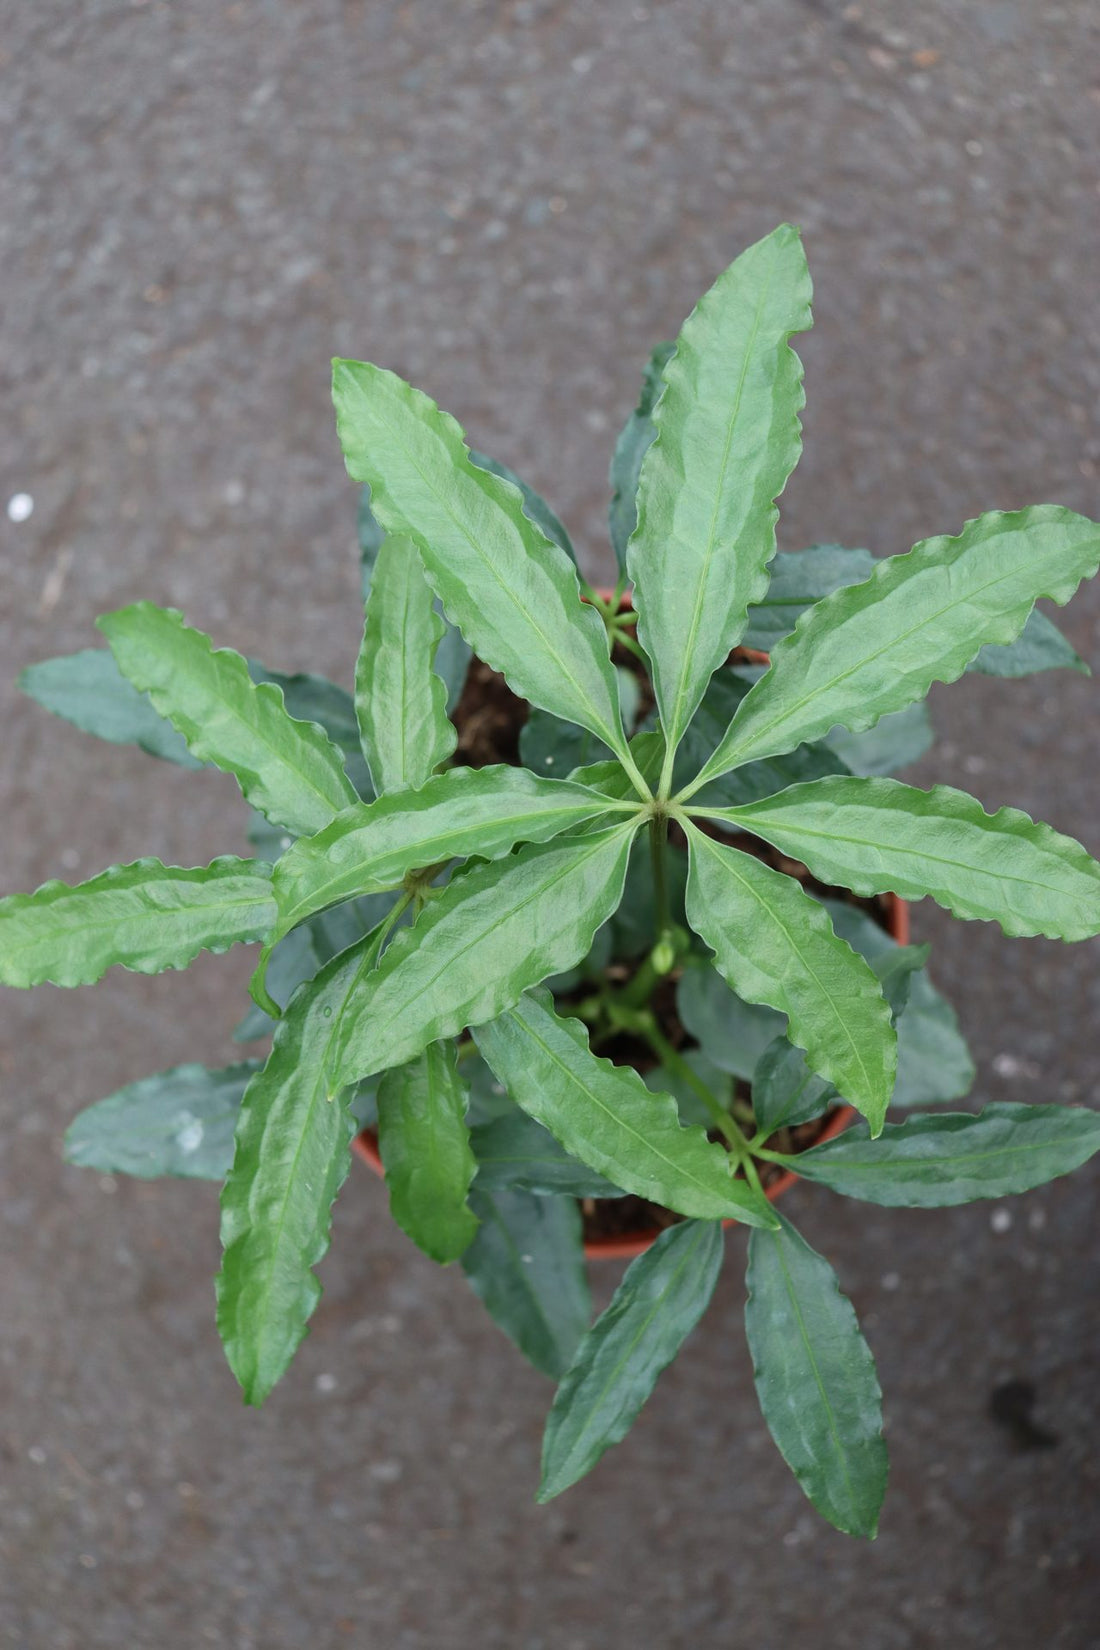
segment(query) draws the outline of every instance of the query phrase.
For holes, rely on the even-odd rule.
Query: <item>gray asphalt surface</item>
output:
[[[986,509],[1050,500],[1098,513],[1100,18],[1084,1],[884,4],[474,0],[192,0],[4,0],[0,7],[4,420],[0,443],[0,499],[32,495],[29,520],[0,519],[1,891],[151,853],[181,864],[243,849],[242,815],[229,779],[179,772],[85,739],[15,695],[22,664],[94,642],[94,615],[139,595],[175,604],[216,637],[279,666],[350,676],[358,636],[353,489],[344,477],[328,403],[328,357],[339,352],[383,361],[430,391],[482,446],[529,476],[570,523],[589,569],[605,571],[605,465],[646,356],[736,251],[786,217],[804,225],[820,320],[800,346],[807,372],[806,456],[783,502],[782,544],[832,539],[893,553]],[[1098,1643],[1095,1170],[1013,1202],[932,1214],[865,1210],[800,1187],[786,1208],[836,1264],[878,1355],[894,1466],[881,1537],[867,1548],[818,1523],[763,1433],[743,1345],[738,1235],[713,1308],[630,1438],[584,1485],[545,1510],[531,1504],[548,1386],[513,1357],[454,1271],[435,1271],[387,1222],[381,1188],[357,1169],[340,1202],[322,1306],[291,1375],[260,1414],[242,1409],[213,1330],[218,1208],[212,1188],[118,1183],[62,1166],[59,1139],[73,1113],[126,1080],[186,1059],[227,1060],[250,961],[239,952],[157,980],[115,975],[93,992],[8,994],[1,1005],[0,1642],[24,1650],[321,1650],[346,1644],[412,1650],[629,1650],[633,1645],[1087,1650]],[[1097,1100],[1098,947],[1007,940],[918,910],[980,1063],[975,1099]],[[1034,811],[1097,849],[1097,687],[1064,673],[1009,686],[972,678],[933,696],[941,743],[919,772]],[[1031,1380],[1057,1448],[1024,1450],[988,1414],[989,1391],[1007,1377]],[[1064,620],[1078,649],[1100,660],[1100,589],[1089,589]]]

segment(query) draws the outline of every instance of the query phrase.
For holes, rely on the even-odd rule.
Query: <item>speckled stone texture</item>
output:
[[[90,742],[15,695],[23,663],[92,643],[94,615],[139,594],[181,606],[195,623],[274,664],[350,676],[358,633],[352,489],[344,477],[328,403],[328,358],[336,352],[381,360],[432,392],[471,435],[544,489],[573,529],[589,571],[606,572],[605,466],[645,357],[737,250],[785,217],[804,225],[821,320],[800,346],[807,372],[806,457],[783,502],[782,544],[832,539],[893,553],[986,509],[1051,499],[1097,514],[1100,311],[1097,304],[1100,16],[1086,3],[574,0],[190,0],[2,0],[2,498],[31,494],[30,519],[0,522],[2,891],[149,853],[187,864],[244,846],[233,784]],[[211,1279],[219,1257],[214,1189],[107,1181],[61,1165],[59,1137],[74,1111],[128,1079],[188,1058],[224,1061],[250,963],[244,952],[202,961],[188,978],[113,976],[94,992],[7,994],[0,1006],[4,1265],[0,1383],[0,1643],[23,1650],[323,1650],[343,1644],[401,1650],[789,1649],[1087,1650],[1098,1642],[1095,1171],[1008,1204],[929,1214],[866,1210],[799,1187],[785,1207],[835,1262],[879,1357],[894,1468],[880,1540],[857,1546],[817,1522],[763,1433],[741,1332],[743,1238],[733,1234],[715,1305],[629,1439],[585,1485],[542,1511],[531,1504],[548,1386],[515,1359],[454,1271],[436,1271],[387,1223],[382,1189],[357,1167],[340,1201],[321,1309],[292,1373],[261,1414],[242,1409],[214,1336]],[[918,910],[981,1064],[975,1099],[1097,1100],[1098,949],[1019,941]],[[1064,673],[1010,686],[973,678],[932,696],[941,743],[919,772],[1037,812],[1097,849],[1097,687]],[[988,1414],[989,1391],[1007,1377],[1031,1380],[1056,1449],[1024,1450]],[[1070,608],[1065,625],[1079,650],[1100,659],[1100,588]]]

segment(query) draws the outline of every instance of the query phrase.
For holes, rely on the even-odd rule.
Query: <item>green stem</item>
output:
[[[612,642],[620,645],[648,666],[648,660],[644,651],[633,635],[623,629],[616,629],[612,634]]]
[[[715,1095],[654,1023],[639,1029],[663,1065],[681,1079],[704,1104],[740,1162],[744,1163],[747,1157],[744,1135]]]
[[[671,921],[666,872],[665,854],[668,832],[668,817],[662,814],[651,816],[649,824],[651,858],[655,895],[656,921],[656,943],[670,935]]]

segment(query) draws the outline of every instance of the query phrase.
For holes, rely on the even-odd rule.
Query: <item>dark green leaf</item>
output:
[[[204,765],[192,757],[182,736],[154,709],[147,695],[140,692],[124,677],[109,650],[91,649],[29,665],[19,676],[18,687],[48,711],[88,733],[117,745],[133,744],[152,755],[195,770]]]
[[[709,1131],[714,1126],[713,1113],[681,1070],[668,1068],[662,1065],[647,1070],[643,1075],[644,1084],[653,1093],[669,1092],[676,1101],[681,1121],[686,1124],[700,1124]],[[679,1050],[681,1060],[709,1090],[724,1110],[729,1111],[734,1087],[730,1074],[722,1069],[699,1047]],[[730,995],[724,982],[720,982],[726,995]]]
[[[628,1192],[689,1216],[738,1219],[752,1225],[771,1222],[771,1209],[741,1180],[734,1178],[736,1165],[723,1146],[709,1141],[702,1127],[681,1125],[676,1103],[669,1094],[652,1094],[634,1069],[592,1055],[582,1022],[555,1014],[548,992],[529,992],[511,1009],[474,1032],[478,1048],[514,1101],[553,1134],[566,1150]]]
[[[802,1050],[793,1046],[786,1037],[777,1037],[760,1056],[752,1077],[752,1105],[758,1127],[768,1137],[782,1127],[792,1128],[820,1116],[829,1106],[841,1103],[836,1088],[811,1070]]]
[[[844,1533],[875,1538],[889,1464],[882,1430],[881,1395],[872,1355],[861,1333],[854,1311],[829,1264],[782,1217],[780,1230],[750,1234],[746,1328],[760,1406],[774,1440],[807,1496],[821,1514]]]
[[[471,448],[469,452],[469,462],[478,468],[503,479],[518,489],[522,496],[523,513],[538,527],[547,539],[556,544],[576,563],[576,554],[568,533],[564,525],[546,501],[507,465],[481,452]]]
[[[849,549],[836,545],[817,545],[805,550],[778,553],[770,564],[770,582],[765,596],[750,608],[748,626],[740,641],[743,646],[769,652],[782,637],[790,633],[803,612],[821,598],[840,588],[864,582],[873,570],[875,557],[867,549]]]
[[[178,612],[144,601],[102,616],[98,621],[124,674],[182,734],[192,755],[235,775],[246,799],[274,822],[302,835],[317,830],[358,798],[342,766],[340,753],[318,725],[295,721],[286,711],[281,690],[269,683],[253,684],[244,658],[228,649],[214,650],[208,636],[186,625]]]
[[[251,1059],[214,1071],[197,1064],[187,1064],[135,1081],[79,1113],[65,1134],[65,1158],[72,1165],[147,1179],[174,1176],[222,1181],[232,1162],[234,1132],[245,1087],[261,1064]]]
[[[639,615],[637,637],[653,664],[653,684],[670,752],[676,748],[699,703],[711,675],[743,635],[750,605],[761,601],[768,587],[767,565],[775,552],[776,497],[781,493],[801,451],[799,412],[804,402],[799,360],[787,343],[792,334],[809,328],[811,284],[797,229],[784,224],[739,257],[703,297],[682,328],[674,353],[663,368],[664,388],[651,414],[658,436],[643,458],[638,488],[638,521],[626,556]]]
[[[771,796],[795,783],[847,772],[846,763],[829,745],[802,745],[784,755],[744,765],[711,781],[693,801],[696,806],[738,805]],[[719,744],[740,703],[753,683],[741,672],[722,668],[713,675],[697,712],[680,745],[674,768],[674,787],[687,784]]]
[[[611,544],[620,570],[625,571],[627,545],[637,523],[637,491],[642,462],[656,434],[652,418],[653,407],[662,388],[662,370],[676,348],[675,342],[663,342],[655,347],[645,367],[639,403],[628,419],[617,440],[610,467],[609,481],[612,488],[609,522]]]
[[[378,1136],[393,1219],[429,1257],[444,1265],[460,1256],[472,1239],[478,1223],[467,1205],[467,1195],[478,1166],[474,1156],[465,1119],[468,1090],[458,1070],[453,1041],[434,1043],[407,1065],[385,1072],[377,1091]]]
[[[591,1311],[582,1240],[580,1208],[572,1198],[537,1195],[519,1190],[484,1192],[475,1186],[470,1195],[470,1205],[481,1225],[461,1260],[463,1272],[497,1324],[537,1369],[555,1379],[563,1375],[586,1328]]]
[[[478,1167],[477,1188],[482,1191],[521,1190],[543,1195],[563,1195],[577,1198],[596,1197],[622,1197],[622,1190],[564,1151],[552,1134],[510,1102],[509,1109],[491,1121],[472,1127],[469,1135]]]
[[[520,731],[519,742],[520,757],[525,766],[538,774],[550,777],[564,777],[583,765],[601,763],[611,756],[610,748],[586,729],[534,708]],[[615,769],[626,777],[621,765],[615,762]],[[631,785],[628,795],[634,793]]]
[[[342,754],[346,771],[360,797],[370,800],[374,792],[360,746],[359,732],[352,695],[326,678],[310,673],[287,674],[270,670],[257,660],[249,658],[246,662],[251,679],[256,683],[267,682],[281,689],[287,713],[297,721],[319,725]]]
[[[711,1300],[723,1259],[722,1229],[718,1222],[690,1221],[666,1229],[646,1252],[631,1263],[609,1307],[586,1334],[558,1388],[544,1435],[539,1502],[547,1502],[591,1471],[606,1450],[625,1437],[665,1368],[672,1362]]]
[[[382,959],[368,994],[361,994],[349,1012],[346,1036],[341,1048],[339,1075],[344,1084],[410,1059],[429,1043],[492,1020],[516,1002],[526,989],[580,960],[621,896],[632,826],[620,826],[599,835],[528,845],[506,860],[479,865],[453,880],[424,910],[414,926],[397,933]]]
[[[261,860],[243,860],[227,856],[195,869],[167,867],[154,858],[110,868],[76,887],[57,881],[48,882],[33,893],[0,899],[0,984],[25,988],[46,982],[69,987],[95,982],[113,965],[148,974],[187,967],[201,951],[225,952],[234,944],[256,941],[269,933],[276,916],[268,866]]]
[[[785,1016],[773,1009],[745,1001],[733,991],[711,963],[700,960],[686,967],[677,989],[677,1012],[687,1031],[697,1040],[708,1057],[722,1070],[747,1081],[751,1079],[758,1062],[766,1049],[785,1030]]]
[[[798,1156],[798,1173],[847,1196],[888,1207],[944,1207],[1026,1191],[1074,1170],[1100,1150],[1100,1113],[1080,1107],[994,1103],[977,1115],[953,1113],[911,1117],[901,1124],[888,1124],[878,1140],[871,1140],[862,1124]]]
[[[1034,608],[1015,642],[1002,646],[989,644],[982,648],[968,668],[972,671],[1003,678],[1015,678],[1051,669],[1068,668],[1087,675],[1091,674],[1089,668],[1050,619],[1039,608]]]
[[[384,540],[385,535],[374,514],[371,505],[371,488],[368,482],[361,486],[357,515],[357,531],[361,562],[361,592],[364,605],[368,597],[376,561]]]
[[[870,776],[888,774],[916,762],[933,744],[934,732],[926,703],[920,702],[884,716],[872,729],[856,734],[838,728],[828,735],[825,744],[851,773]],[[740,774],[771,765],[761,762],[736,771],[707,788],[707,795]],[[788,762],[801,751],[822,748],[818,746],[802,746],[788,756],[770,759],[774,764]],[[807,773],[792,776],[791,783],[819,776]]]
[[[315,935],[307,923],[286,936],[272,953],[265,980],[266,989],[278,1007],[284,1008],[297,986],[315,975],[322,962],[328,960],[328,955],[320,956],[315,945]],[[234,1042],[248,1042],[267,1036],[273,1028],[275,1020],[254,1003],[233,1031]]]

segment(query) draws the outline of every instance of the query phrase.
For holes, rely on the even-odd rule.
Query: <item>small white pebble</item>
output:
[[[245,500],[246,490],[243,482],[238,479],[232,479],[224,486],[223,495],[226,503],[232,506],[239,505]]]
[[[81,1567],[90,1570],[97,1568],[97,1560],[93,1554],[84,1553],[79,1556],[78,1561]]]
[[[118,1184],[116,1179],[108,1174],[100,1178],[99,1183],[99,1188],[101,1192],[107,1195],[114,1195],[118,1189]]]
[[[80,861],[80,854],[78,850],[70,847],[62,850],[59,856],[61,864],[65,869],[72,870],[78,868]]]
[[[400,1479],[403,1473],[403,1467],[400,1461],[393,1460],[388,1461],[380,1461],[372,1463],[369,1470],[372,1478],[381,1483],[393,1483]]]
[[[965,149],[967,154],[973,157],[980,157],[983,153],[983,146],[980,141],[973,139],[965,142]]]
[[[33,1464],[40,1465],[45,1463],[47,1459],[47,1455],[45,1449],[40,1446],[36,1445],[29,1448],[28,1453],[28,1457]]]
[[[996,1233],[1002,1234],[1008,1231],[1014,1222],[1011,1212],[1005,1208],[997,1208],[991,1213],[990,1222],[991,1229]]]
[[[9,520],[15,523],[25,522],[32,515],[34,507],[34,500],[30,494],[21,492],[13,495],[7,503],[7,513]]]
[[[881,1285],[884,1290],[891,1291],[898,1289],[901,1280],[898,1272],[891,1271],[884,1274],[881,1279]]]
[[[336,1377],[330,1373],[322,1373],[316,1377],[315,1384],[317,1391],[321,1393],[327,1394],[332,1392],[336,1389],[337,1383]]]
[[[139,1510],[145,1506],[145,1499],[141,1492],[134,1490],[129,1490],[124,1497],[126,1506],[134,1511]]]

